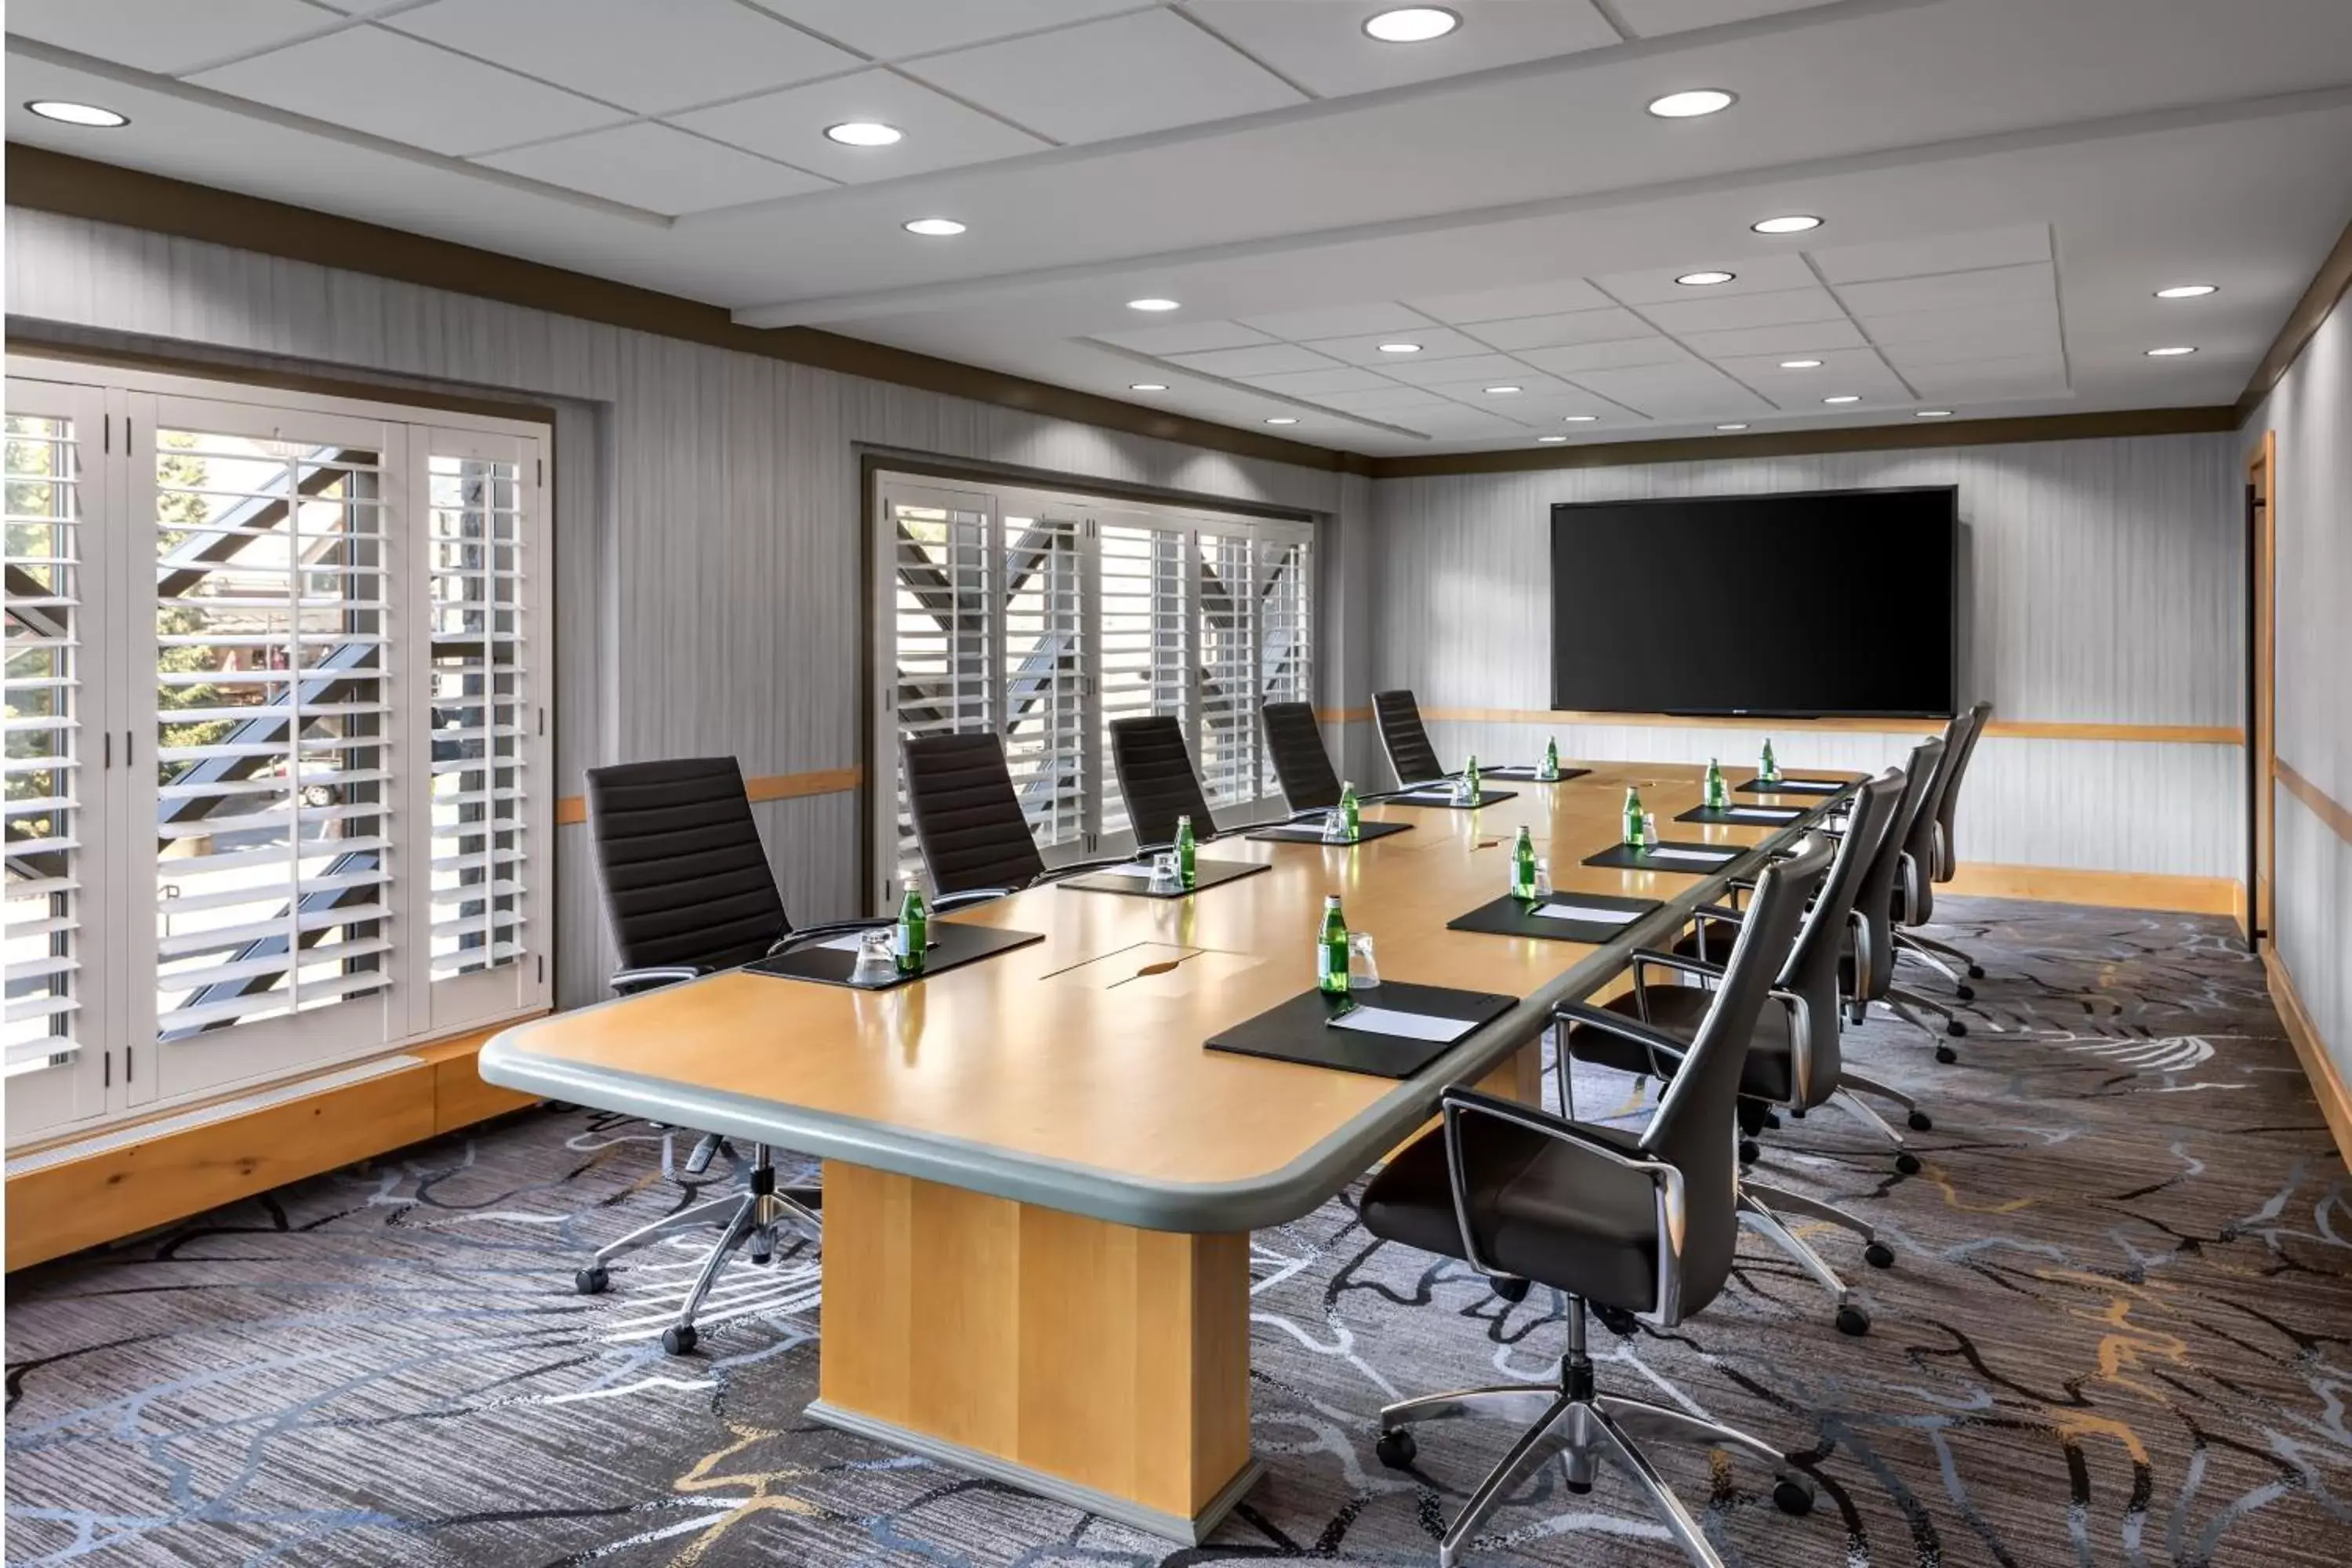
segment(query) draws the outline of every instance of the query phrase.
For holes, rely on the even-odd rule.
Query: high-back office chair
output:
[[[1768,1443],[1673,1407],[1599,1393],[1586,1342],[1586,1307],[1644,1317],[1664,1329],[1701,1310],[1721,1290],[1732,1266],[1738,1223],[1733,1110],[1749,1040],[1803,912],[1831,864],[1829,842],[1816,835],[1795,855],[1767,868],[1695,1038],[1657,1043],[1683,1054],[1682,1067],[1640,1135],[1551,1116],[1539,1109],[1455,1086],[1442,1094],[1443,1122],[1396,1154],[1365,1191],[1360,1217],[1375,1236],[1461,1258],[1482,1276],[1547,1283],[1568,1296],[1567,1346],[1558,1386],[1519,1385],[1460,1391],[1397,1403],[1383,1410],[1379,1458],[1394,1468],[1412,1462],[1412,1424],[1486,1413],[1535,1420],[1533,1425],[1475,1491],[1440,1543],[1441,1568],[1452,1568],[1486,1517],[1538,1466],[1559,1453],[1572,1489],[1588,1489],[1602,1456],[1624,1466],[1694,1563],[1722,1568],[1701,1530],[1636,1445],[1637,1436],[1724,1448],[1756,1459],[1779,1474],[1774,1500],[1792,1514],[1810,1510],[1813,1488]]]
[[[629,994],[751,963],[786,942],[821,936],[833,927],[793,932],[764,852],[738,763],[733,757],[708,757],[619,764],[590,770],[586,779],[589,820],[607,916],[622,966],[611,979],[614,991]],[[747,1246],[755,1265],[767,1262],[780,1230],[794,1223],[818,1232],[819,1216],[797,1196],[777,1189],[768,1147],[755,1144],[744,1190],[698,1203],[606,1245],[575,1278],[575,1289],[592,1295],[607,1289],[611,1260],[671,1235],[715,1224],[721,1229],[677,1320],[662,1336],[665,1349],[683,1354],[696,1343],[695,1317],[730,1255]],[[717,1135],[705,1135],[687,1164],[687,1173],[698,1175],[726,1146]]]
[[[1196,837],[1205,840],[1217,831],[1198,779],[1181,725],[1173,715],[1151,715],[1116,720],[1109,725],[1114,767],[1139,849],[1172,843],[1179,816],[1190,816]]]
[[[1265,737],[1286,801],[1292,811],[1327,810],[1339,804],[1343,786],[1326,752],[1311,704],[1303,702],[1268,702],[1262,707]]]
[[[1374,714],[1384,750],[1400,788],[1423,784],[1447,776],[1429,740],[1412,690],[1397,689],[1373,693]]]
[[[901,751],[911,822],[936,894],[946,899],[961,893],[1016,890],[1044,879],[1047,870],[1014,789],[1000,740],[992,732],[903,735]]]
[[[1989,701],[1980,700],[1954,719],[1947,732],[1948,752],[1945,772],[1936,809],[1929,865],[1918,868],[1919,876],[1902,884],[1907,903],[1898,913],[1897,944],[1908,955],[1936,970],[1952,983],[1960,1001],[1973,1000],[1974,993],[1968,981],[1984,978],[1983,967],[1964,951],[1903,928],[1926,924],[1932,916],[1932,885],[1950,881],[1957,872],[1955,817],[1958,801],[1976,744],[1982,735],[1992,708]],[[1960,965],[1960,973],[1948,966]]]
[[[1922,816],[1930,810],[1947,752],[1941,736],[1930,736],[1914,746],[1905,769],[1906,785],[1888,833],[1864,878],[1857,900],[1852,954],[1843,968],[1841,982],[1851,1021],[1862,1023],[1871,1005],[1880,1005],[1936,1039],[1935,1059],[1945,1064],[1957,1060],[1957,1054],[1919,1015],[1932,1012],[1944,1019],[1943,1035],[1966,1036],[1967,1026],[1946,1005],[1895,984],[1896,902],[1905,856],[1919,844]]]
[[[1846,1075],[1841,1049],[1840,963],[1852,930],[1864,875],[1892,822],[1906,780],[1891,768],[1859,789],[1829,870],[1798,931],[1751,1038],[1739,1085],[1742,1163],[1757,1157],[1752,1140],[1770,1105],[1784,1105],[1799,1115],[1833,1100],[1895,1148],[1906,1173],[1919,1168],[1899,1134],[1855,1096],[1856,1089],[1879,1092],[1909,1110],[1919,1131],[1933,1125],[1906,1096]],[[1608,1003],[1603,1012],[1618,1021],[1604,1024],[1590,1012],[1563,1030],[1558,1072],[1562,1109],[1573,1117],[1572,1061],[1598,1062],[1635,1075],[1670,1079],[1679,1068],[1682,1042],[1692,1040],[1714,1003],[1702,985],[1650,983],[1649,972],[1661,969],[1708,985],[1721,981],[1726,969],[1701,952],[1644,951],[1632,958],[1633,991]],[[1808,1244],[1785,1228],[1774,1208],[1838,1224],[1860,1236],[1872,1266],[1890,1268],[1895,1257],[1866,1221],[1841,1208],[1742,1178],[1741,1217],[1790,1254],[1830,1292],[1841,1331],[1863,1334],[1870,1321],[1840,1279]],[[1704,910],[1705,925],[1735,940],[1745,911],[1719,907]],[[1679,1043],[1673,1053],[1662,1056],[1653,1043],[1661,1034]]]

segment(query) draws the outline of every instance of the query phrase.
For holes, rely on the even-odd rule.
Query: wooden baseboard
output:
[[[2225,915],[2238,914],[2243,896],[2239,883],[2231,879],[1971,862],[1960,864],[1953,879],[1937,890],[1958,896],[2001,897],[2110,907],[2160,910],[2177,912]]]
[[[2272,946],[2266,944],[2262,951],[2269,992],[2319,1102],[2338,1149],[2348,1168],[2352,1166],[2352,1097],[2324,1041],[2295,989],[2291,974]]]
[[[16,1269],[132,1235],[528,1105],[533,1098],[484,1083],[475,1069],[478,1049],[503,1024],[398,1052],[404,1064],[395,1069],[146,1138],[114,1143],[6,1178],[6,1269]],[[136,1124],[81,1136],[94,1140],[136,1131]],[[186,1114],[176,1110],[155,1118],[158,1126]]]

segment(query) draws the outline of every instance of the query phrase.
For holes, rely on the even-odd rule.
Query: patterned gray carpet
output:
[[[655,1340],[695,1260],[688,1244],[626,1270],[601,1299],[570,1294],[573,1264],[591,1247],[682,1202],[657,1133],[592,1113],[533,1111],[10,1279],[7,1299],[6,1557],[11,1563],[821,1565],[1202,1566],[1290,1556],[1362,1564],[1429,1564],[1443,1521],[1517,1434],[1480,1422],[1430,1428],[1412,1473],[1384,1471],[1371,1457],[1376,1408],[1398,1393],[1554,1373],[1560,1319],[1545,1291],[1512,1307],[1456,1265],[1367,1237],[1345,1198],[1255,1240],[1255,1422],[1268,1476],[1209,1546],[1186,1550],[806,1424],[820,1336],[814,1247],[730,1276],[696,1357],[673,1362]],[[1810,1519],[1779,1515],[1759,1473],[1665,1449],[1655,1456],[1731,1565],[2345,1564],[2352,1562],[2352,1221],[2344,1171],[2251,963],[2224,921],[1956,900],[1954,933],[1988,964],[1958,1066],[1934,1066],[1919,1034],[1881,1024],[1853,1037],[1864,1069],[1919,1092],[1937,1117],[1916,1177],[1826,1110],[1768,1137],[1769,1179],[1861,1206],[1896,1247],[1896,1267],[1872,1271],[1849,1237],[1815,1235],[1876,1316],[1867,1339],[1836,1333],[1823,1295],[1767,1244],[1750,1238],[1732,1288],[1675,1332],[1597,1337],[1603,1384],[1730,1419],[1807,1458],[1823,1484]],[[1489,1563],[1678,1563],[1620,1477],[1580,1498],[1546,1475],[1498,1515],[1476,1558]],[[1641,1115],[1622,1078],[1579,1075],[1579,1104]]]

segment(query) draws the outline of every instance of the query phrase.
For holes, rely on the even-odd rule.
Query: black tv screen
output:
[[[1949,716],[1955,700],[1958,489],[1937,487],[1556,505],[1552,512],[1553,705],[1557,710],[1759,716]]]

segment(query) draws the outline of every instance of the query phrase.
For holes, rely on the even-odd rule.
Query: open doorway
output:
[[[2246,496],[2248,582],[2247,740],[2248,782],[2248,907],[2245,929],[2250,941],[2258,946],[2266,940],[2273,922],[2276,751],[2275,737],[2275,656],[2276,524],[2274,502],[2275,433],[2265,431],[2249,455]]]

